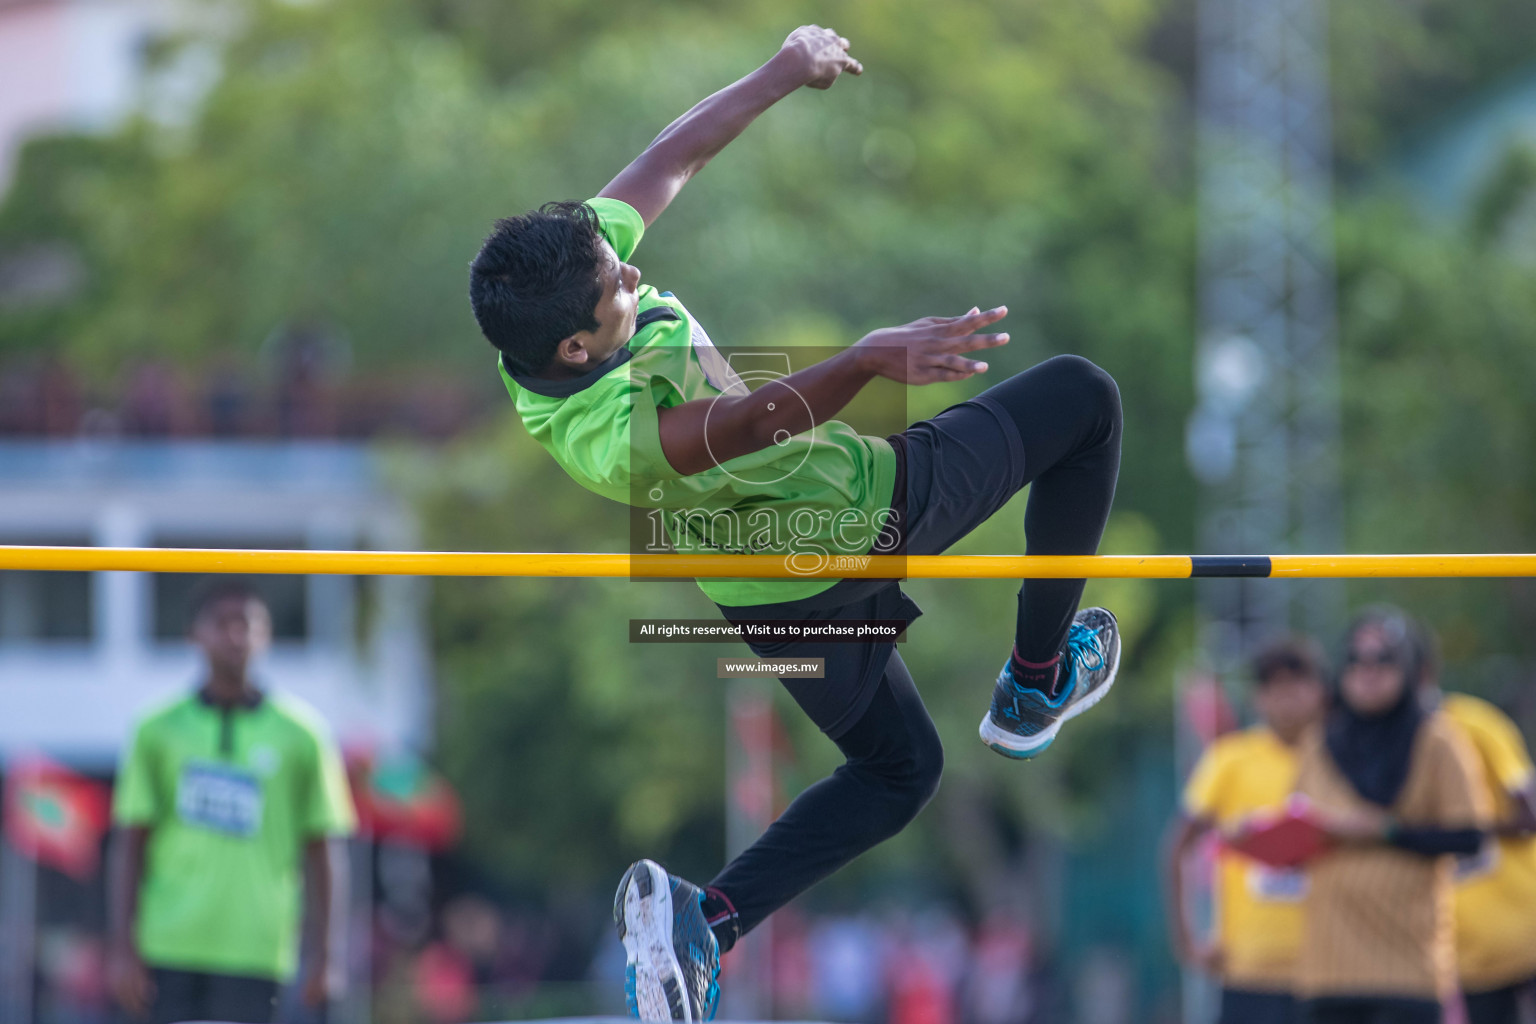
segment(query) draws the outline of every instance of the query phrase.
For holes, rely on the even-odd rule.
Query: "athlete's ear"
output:
[[[590,354],[580,338],[580,334],[574,334],[562,340],[558,345],[556,351],[556,358],[561,362],[571,366],[585,366],[590,360]]]

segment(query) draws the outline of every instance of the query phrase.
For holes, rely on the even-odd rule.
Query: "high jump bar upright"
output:
[[[803,579],[817,577],[987,579],[1056,578],[1363,578],[1536,577],[1536,554],[1282,555],[1267,556],[1181,555],[1029,556],[974,555],[787,557],[783,555],[711,555],[598,553],[426,552],[0,546],[0,571],[125,571],[191,573],[383,575],[514,577],[715,578]]]

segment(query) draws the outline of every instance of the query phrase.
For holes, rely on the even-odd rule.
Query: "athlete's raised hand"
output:
[[[793,69],[797,80],[811,88],[828,89],[844,70],[856,75],[862,74],[863,65],[848,54],[849,40],[830,29],[814,25],[798,27],[787,37],[776,59]]]
[[[874,374],[909,384],[924,384],[965,379],[988,369],[986,362],[966,358],[962,353],[1004,345],[1010,340],[1007,333],[975,333],[1007,316],[1007,307],[1001,306],[987,311],[976,309],[957,317],[927,317],[902,326],[873,331],[857,342]]]
[[[764,110],[803,86],[828,89],[843,71],[862,74],[862,64],[848,55],[849,41],[832,30],[812,25],[795,29],[772,59],[745,77],[701,101],[662,131],[650,145],[599,192],[600,197],[620,199],[638,211],[646,227],[652,224],[676,196],[682,187]]]

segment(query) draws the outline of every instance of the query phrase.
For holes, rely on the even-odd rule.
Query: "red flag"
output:
[[[1237,716],[1218,677],[1213,674],[1203,672],[1184,682],[1182,695],[1182,709],[1188,723],[1203,745],[1211,743],[1217,738],[1237,727]]]
[[[457,841],[461,830],[461,814],[457,797],[447,783],[414,756],[404,752],[376,755],[370,752],[352,751],[348,757],[350,778],[361,832],[375,840],[392,841],[436,851],[447,849]]]
[[[37,755],[13,760],[6,775],[4,798],[4,831],[6,839],[23,855],[64,872],[83,882],[93,877],[98,867],[101,839],[109,824],[109,794],[105,784],[77,774]]]

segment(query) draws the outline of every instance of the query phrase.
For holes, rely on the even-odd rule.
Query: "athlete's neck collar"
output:
[[[503,357],[501,364],[504,371],[521,388],[546,397],[557,398],[567,398],[593,385],[600,379],[633,358],[627,342],[593,369],[582,375],[566,379],[551,379],[524,375],[510,370]]]
[[[634,357],[630,347],[642,329],[656,322],[681,320],[681,316],[669,305],[658,304],[640,312],[636,319],[635,331],[628,342],[587,373],[572,378],[557,380],[521,374],[510,370],[503,356],[501,363],[502,371],[520,387],[533,393],[552,398],[566,398],[581,392]]]

